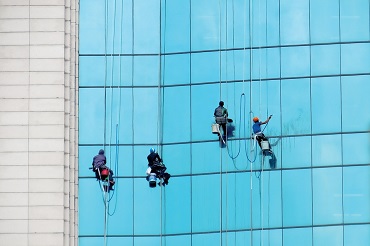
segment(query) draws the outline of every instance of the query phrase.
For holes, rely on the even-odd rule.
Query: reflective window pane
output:
[[[145,0],[135,0],[134,4],[133,23],[134,24],[133,31],[135,33],[134,40],[134,53],[145,54],[158,54],[160,51],[160,7],[160,0],[154,0],[149,2]]]
[[[282,217],[280,212],[282,208],[281,195],[281,173],[277,171],[264,171],[262,172],[257,172],[253,173],[252,178],[252,188],[253,195],[252,199],[253,207],[253,227],[258,228],[282,227]]]
[[[132,57],[127,56],[123,57],[119,57],[89,56],[80,56],[79,75],[80,73],[79,82],[80,86],[121,86],[125,86],[132,85]]]
[[[104,43],[105,35],[105,30],[104,32],[105,24],[104,20],[105,18],[105,2],[97,0],[81,0],[80,3],[80,31],[79,35],[80,43],[80,53],[104,53],[105,41]],[[91,16],[95,16],[94,20],[93,22]]]
[[[320,224],[338,224],[342,222],[342,195],[341,197],[342,189],[342,168],[320,168],[318,169],[313,169],[312,178],[313,176],[313,222],[315,225]]]
[[[342,147],[341,134],[333,135],[313,136],[312,139],[312,166],[321,166],[338,165],[342,165]]]
[[[282,188],[283,210],[283,226],[295,226],[312,225],[312,195],[311,170],[307,169],[302,169],[300,170],[291,170],[283,171],[282,176]]]
[[[105,99],[104,96],[104,89],[94,89],[80,89],[79,92],[79,143],[81,144],[86,143],[103,144],[104,140],[104,117],[100,117],[104,114],[105,109],[104,108]]]
[[[286,246],[296,246],[298,241],[300,245],[301,246],[311,246],[312,244],[312,229],[310,228],[294,228],[292,229],[284,229],[283,232],[283,245]]]
[[[307,167],[311,166],[311,137],[291,137],[287,138],[283,138],[281,142],[282,146],[282,168],[288,168]]]
[[[344,74],[369,73],[370,55],[370,44],[368,43],[354,43],[352,44],[342,44],[341,47],[341,72]]]
[[[220,170],[220,167],[221,163],[219,157],[219,152],[220,150],[218,140],[217,143],[213,142],[201,143],[194,143],[191,145],[192,157],[192,174],[211,172],[216,172]]]
[[[212,134],[212,130],[211,125],[215,122],[214,117],[214,111],[218,104],[220,100],[219,96],[220,84],[207,84],[205,85],[191,86],[191,132],[193,141],[202,140],[214,139],[218,139],[217,135]],[[228,103],[225,99],[225,107],[228,108]],[[199,100],[200,97],[203,100]]]
[[[282,126],[282,134],[305,134],[310,133],[311,128],[310,95],[310,83],[309,79],[294,79],[290,80],[282,80],[281,84],[281,88]]]
[[[163,143],[179,142],[190,141],[190,121],[189,117],[190,113],[190,87],[172,87],[164,88],[163,95],[163,134]]]
[[[220,192],[214,187],[220,187],[220,175],[202,175],[200,176],[192,176],[192,186],[199,189],[192,189],[192,231],[195,232],[214,231],[220,229]]]
[[[280,16],[279,5],[280,3],[274,0],[267,0],[267,22],[266,20],[267,26],[267,31],[266,29],[267,35],[267,44],[268,46],[279,45],[280,41],[280,32],[279,28],[280,24]]]
[[[285,47],[281,48],[281,76],[284,77],[294,77],[309,76],[310,74],[310,48],[307,46],[300,46],[296,47]]]
[[[341,37],[341,41],[360,41],[369,40],[369,1],[365,0],[359,0],[355,1],[347,0],[340,0],[340,23],[341,31],[340,29]]]
[[[244,81],[250,79],[250,51],[246,49],[247,50],[234,50],[225,52],[221,52],[221,60],[218,58],[219,65],[217,66],[221,67],[221,75],[222,81],[226,80],[231,81],[239,81],[237,80]],[[220,52],[219,55],[220,57]]]
[[[134,229],[134,235],[159,235],[161,230],[161,209],[162,209],[160,196],[161,192],[161,187],[157,186],[156,188],[150,188],[147,181],[143,178],[135,178],[134,181],[134,189],[130,191],[133,192],[134,205],[133,218],[135,218]],[[150,211],[158,211],[158,213],[150,213],[150,216],[148,216],[148,205],[150,202]]]
[[[247,100],[246,105],[242,106],[248,108],[249,104],[248,97],[251,97],[251,110],[250,114],[246,116],[248,120],[247,124],[250,128],[252,134],[252,128],[253,124],[252,120],[255,115],[263,122],[271,115],[273,116],[267,125],[262,125],[261,128],[267,137],[272,136],[281,136],[280,108],[280,104],[281,98],[280,91],[281,87],[280,80],[270,80],[266,81],[259,81],[258,83],[252,82],[250,95],[246,94],[245,100]],[[241,108],[244,110],[246,108]],[[249,82],[247,85],[249,86]],[[249,112],[245,112],[246,114]]]
[[[365,165],[369,164],[370,160],[370,152],[368,151],[370,148],[370,141],[368,133],[364,133],[362,134],[344,134],[343,137],[343,164],[346,165],[350,165],[361,164]]]
[[[345,167],[343,170],[343,197],[344,223],[355,223],[368,222],[370,219],[370,212],[368,208],[370,207],[370,196],[369,198],[370,190],[369,182],[370,178],[370,166],[358,166],[356,167]]]
[[[182,233],[188,233],[191,229],[191,177],[186,176],[184,177],[171,177],[169,181],[169,185],[165,187],[165,191],[163,190],[161,191],[166,193],[162,193],[163,201],[162,206],[163,220],[162,225],[165,232],[169,234]],[[181,208],[181,212],[179,212],[179,208]]]
[[[123,237],[111,237],[104,239],[104,237],[103,236],[99,237],[93,236],[91,237],[80,237],[79,240],[79,244],[77,245],[84,246],[97,246],[104,245],[105,242],[105,240],[108,245],[132,245],[133,243],[133,238]]]
[[[305,44],[309,43],[309,0],[280,0],[280,20],[281,44]]]
[[[201,53],[195,53],[191,54],[191,83],[210,82],[216,82],[220,81],[220,70],[221,58],[219,52],[205,52]]]
[[[102,235],[104,228],[104,219],[105,205],[101,185],[93,178],[79,179],[79,206],[85,209],[79,210],[79,231],[80,235]],[[110,232],[114,234],[133,234],[133,229],[132,224],[133,217],[131,216],[133,211],[132,196],[128,195],[132,192],[132,180],[122,179],[117,179],[116,190],[108,195],[111,202],[108,213],[115,216],[109,216],[110,226]],[[120,197],[127,197],[125,203],[119,205],[115,203],[116,199],[120,199]],[[122,218],[128,223],[121,224]]]
[[[168,236],[164,237],[163,242],[164,245],[170,245],[183,246],[187,246],[191,245],[191,235],[178,235],[174,236]]]
[[[341,98],[340,77],[330,77],[326,78],[311,78],[311,93],[312,101],[311,99],[312,111],[312,133],[316,133],[341,132]]]
[[[338,245],[343,245],[343,227],[341,226],[327,226],[325,227],[314,227],[313,230],[313,245],[317,246]]]
[[[220,3],[216,0],[209,0],[199,1],[191,0],[191,18],[192,16],[191,25],[191,44],[192,50],[217,49],[219,49],[220,45],[220,28],[221,30],[220,21]],[[221,27],[224,28],[224,26]]]
[[[318,43],[339,42],[339,2],[341,1],[335,0],[327,0],[323,1],[319,0],[310,0],[310,30],[311,34],[310,38],[312,43]],[[322,63],[323,65],[326,63]]]
[[[187,54],[179,55],[168,55],[164,57],[162,57],[163,75],[163,84],[165,85],[184,84],[189,84],[190,82],[190,56],[191,55]]]
[[[370,114],[364,113],[363,109],[365,105],[370,105],[370,98],[368,94],[370,90],[370,76],[352,76],[348,77],[342,77],[342,104],[343,118],[342,116],[343,124],[343,131],[368,131],[369,129]]]
[[[344,245],[369,245],[370,243],[370,225],[366,224],[368,225],[348,225],[344,226]]]
[[[135,113],[134,116],[134,143],[159,143],[158,132],[159,127],[158,120],[158,111],[157,109],[159,105],[158,98],[158,88],[136,88],[133,95],[134,96],[133,109]]]
[[[190,1],[165,1],[161,3],[162,7],[162,52],[171,52],[190,51],[190,20],[189,16],[190,10]]]
[[[208,233],[206,234],[196,234],[192,236],[192,240],[191,245],[194,246],[203,246],[208,244],[211,245],[219,245],[220,243],[221,235],[218,233]]]
[[[312,76],[323,75],[332,75],[332,74],[336,75],[340,73],[340,47],[341,46],[332,44],[330,45],[321,45],[311,46],[311,74]]]
[[[160,81],[158,81],[159,77],[160,69],[160,59],[158,55],[154,56],[138,56],[134,57],[134,63],[133,67],[134,71],[133,78],[133,82],[135,86],[146,85],[158,86],[160,83]]]
[[[190,150],[190,144],[175,144],[173,145],[165,145],[161,148],[163,148],[163,155],[162,157],[164,160],[165,165],[169,168],[168,172],[172,175],[190,174],[191,167]],[[178,157],[181,156],[181,158]]]

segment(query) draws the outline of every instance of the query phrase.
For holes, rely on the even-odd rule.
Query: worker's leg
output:
[[[226,123],[222,123],[224,124],[221,124],[223,131],[223,135],[226,136],[227,132]]]
[[[263,148],[261,146],[262,137],[259,135],[256,136],[256,141],[257,141],[259,146],[261,147],[259,148]]]

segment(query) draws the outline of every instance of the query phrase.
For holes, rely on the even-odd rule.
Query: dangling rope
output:
[[[239,113],[239,130],[238,149],[237,153],[234,157],[232,153],[233,151],[233,142],[231,142],[231,146],[229,149],[229,144],[226,145],[229,157],[232,159],[234,167],[236,170],[240,170],[236,167],[235,163],[235,159],[239,156],[241,148],[241,121],[242,117],[241,108],[242,98],[244,97],[244,93],[242,93],[240,98]],[[233,43],[232,47],[233,53],[233,81],[235,81],[235,39],[234,37],[235,33],[235,29],[234,20],[235,16],[234,5],[234,0],[232,0],[232,6],[233,20],[232,24],[233,28],[232,35],[233,33],[232,39],[232,43]],[[234,115],[236,115],[236,110],[235,99],[235,95],[234,97]],[[236,94],[235,91],[235,82],[234,83],[234,95]],[[244,68],[244,63],[243,65],[243,70]],[[226,59],[226,63],[227,65],[227,61]],[[230,150],[231,148],[231,152],[230,154]],[[228,67],[228,65],[225,66]]]
[[[253,44],[252,35],[253,31],[252,18],[252,1],[254,0],[249,0],[249,24],[250,28],[249,30],[250,50],[250,108],[252,104],[252,84],[253,60],[252,61],[253,54],[252,50]],[[250,245],[253,245],[253,181],[252,177],[253,165],[252,167],[253,162],[250,161],[250,234],[251,232],[250,241]]]
[[[105,23],[105,50],[104,54],[105,60],[105,64],[104,93],[104,137],[103,141],[104,151],[105,151],[106,130],[106,124],[107,110],[106,106],[107,98],[107,94],[106,90],[107,86],[107,47],[108,19],[107,21],[108,15],[108,10],[107,1],[104,2],[105,9],[105,13],[104,17]],[[104,195],[104,210],[105,208],[104,217],[104,246],[108,245],[107,244],[107,205],[106,201],[107,201],[106,197]],[[103,193],[104,191],[104,186],[102,191]]]
[[[162,114],[162,102],[161,104],[162,96],[161,90],[162,72],[161,74],[162,66],[161,52],[162,42],[162,31],[161,33],[162,25],[162,20],[161,22],[162,14],[162,1],[160,1],[159,6],[160,4],[159,19],[159,49],[158,56],[159,60],[158,75],[158,107],[157,128],[157,148],[161,145],[162,141],[162,130],[161,132],[162,126],[161,118]],[[163,217],[163,198],[162,193],[164,193],[163,185],[160,186],[160,245],[162,246],[163,240]],[[162,178],[162,176],[159,181],[161,185],[163,182]],[[166,12],[163,17],[166,18]],[[164,23],[166,24],[166,19],[164,19]],[[164,24],[164,29],[165,27],[166,29],[166,25]],[[166,6],[166,1],[165,3],[165,8]],[[161,157],[163,153],[161,152]],[[165,40],[165,35],[164,38]]]
[[[122,93],[121,95],[122,85],[122,72],[121,65],[122,59],[121,54],[122,56],[123,32],[123,28],[122,30],[123,24],[123,7],[124,3],[122,2],[121,1],[121,5],[120,24],[121,22],[120,31],[120,52],[118,58],[119,56],[119,100],[117,113],[118,117],[118,122],[116,125],[116,146],[115,167],[114,172],[116,177],[120,176],[119,175],[119,170],[118,166],[119,162],[119,141],[120,129],[121,111]],[[117,177],[115,184],[115,188],[112,195],[109,199],[109,203],[114,196],[115,192],[119,187],[119,180]],[[111,214],[108,210],[108,215],[113,216],[116,210],[117,205],[118,201],[118,196],[116,195],[113,212]]]
[[[221,31],[221,27],[222,23],[221,19],[222,14],[221,13],[221,0],[218,1],[219,7],[219,79],[220,93],[219,91],[220,97],[220,102],[222,98],[222,64],[221,45],[221,38],[222,40]],[[220,213],[219,215],[220,219],[219,224],[220,222],[220,227],[219,231],[220,235],[220,246],[222,246],[222,148],[220,148],[220,173],[219,171],[220,179],[220,202],[219,200],[220,208]],[[223,142],[224,141],[222,138],[222,134],[220,134],[220,138]]]
[[[112,153],[111,155],[112,150],[111,145],[112,147],[112,133],[113,129],[112,125],[113,119],[113,111],[112,113],[113,105],[113,101],[114,95],[113,91],[114,67],[115,38],[116,11],[117,0],[115,0],[114,3],[113,20],[112,43],[112,52],[111,56],[112,60],[111,66],[111,80],[110,89],[111,93],[110,108],[110,114],[111,112],[110,121],[110,125],[109,148],[110,146],[109,155],[109,160],[112,161]],[[108,27],[109,7],[107,1],[105,1],[105,56],[105,71],[104,94],[105,101],[104,120],[104,141],[103,139],[104,151],[105,149],[106,134],[107,121],[106,123],[107,113],[107,68],[107,45]],[[108,177],[108,181],[104,181],[104,183],[102,186],[104,194],[104,207],[105,211],[104,218],[104,245],[107,245],[108,220],[109,212],[109,202],[113,196],[109,198],[110,185],[110,181]],[[115,166],[114,170],[118,172],[118,160],[117,151],[118,143],[117,136],[117,126],[116,128],[116,153]],[[110,171],[111,169],[110,164],[108,167]],[[122,19],[122,12],[121,17]]]

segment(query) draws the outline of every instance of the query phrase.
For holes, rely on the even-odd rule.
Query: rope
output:
[[[161,99],[161,87],[162,75],[161,71],[162,67],[161,53],[162,41],[162,31],[161,33],[162,25],[162,1],[160,1],[159,22],[159,34],[160,38],[159,45],[159,49],[158,56],[159,60],[158,75],[158,107],[157,128],[157,147],[159,147],[162,142],[161,136],[161,132],[162,126],[160,121],[160,117],[162,108]],[[163,240],[163,204],[162,193],[163,185],[161,185],[160,188],[160,245],[162,246]],[[164,17],[164,29],[167,29],[166,28],[166,12],[165,10]],[[159,182],[162,184],[163,182],[161,177]],[[166,0],[165,2],[165,9],[166,7]],[[165,30],[164,31],[164,36],[165,34]],[[162,157],[162,153],[161,151],[161,155]],[[165,60],[165,55],[164,58]]]
[[[118,118],[118,124],[116,124],[116,150],[114,170],[115,175],[118,177],[119,175],[118,173],[119,171],[118,165],[119,161],[119,139],[120,129],[121,111],[122,93],[121,95],[122,85],[122,76],[121,61],[122,49],[123,37],[122,39],[123,33],[123,29],[122,31],[123,23],[123,7],[124,3],[122,1],[121,5],[120,24],[121,22],[120,33],[120,52],[118,58],[119,56],[119,99],[117,116]],[[119,186],[119,179],[117,178],[116,181],[115,186],[115,190],[113,190],[113,194],[112,195],[109,199],[109,203],[110,202]],[[117,205],[118,201],[118,196],[116,196],[113,212],[111,213],[108,211],[109,216],[113,216],[116,210]]]
[[[252,35],[253,31],[252,18],[252,1],[254,0],[249,0],[249,26],[250,26],[249,30],[250,50],[250,108],[252,105],[252,76],[253,68],[252,61],[253,54],[252,49],[253,45]],[[255,161],[250,161],[250,234],[251,232],[250,241],[250,245],[253,245],[253,178],[252,180],[253,162]],[[249,161],[248,154],[247,156],[247,157]]]
[[[263,234],[264,226],[263,228],[264,214],[263,207],[264,199],[263,201],[264,187],[264,178],[263,180],[264,174],[263,176],[264,170],[264,157],[265,157],[262,153],[262,157],[261,164],[262,162],[261,177],[260,182],[261,186],[260,195],[260,205],[261,223],[261,231],[260,235],[261,235],[260,241],[262,244],[262,246],[263,246]]]
[[[119,149],[119,139],[118,127],[118,123],[116,126],[116,148],[115,165],[115,169],[114,174],[115,172],[117,177],[118,175],[118,167]],[[117,195],[115,200],[114,207],[112,214],[109,211],[108,209],[108,213],[109,216],[113,216],[116,210],[118,200],[118,196]],[[118,188],[118,179],[116,179],[115,188],[112,193],[112,194],[109,199],[108,202],[110,202],[114,196],[115,192]]]
[[[234,161],[239,155],[240,154],[241,146],[241,138],[240,140],[241,132],[240,134],[241,130],[241,127],[239,127],[239,138],[238,143],[239,143],[238,147],[238,151],[236,155],[234,156],[231,154],[230,153],[228,145],[227,144],[227,149],[229,157]],[[245,96],[243,92],[240,97],[240,102],[239,109],[240,107],[239,114],[239,126],[241,125],[242,113],[241,107],[242,99]],[[236,170],[240,170],[235,166],[235,164],[234,162],[234,166]],[[231,148],[232,149],[232,145]],[[230,151],[232,152],[232,150]]]
[[[222,98],[222,66],[221,43],[221,24],[222,26],[221,17],[221,0],[218,1],[219,7],[219,76],[220,96],[220,102]],[[220,216],[219,214],[220,219],[219,224],[220,222],[220,231],[219,229],[220,237],[220,246],[222,246],[222,148],[220,148],[220,194]],[[220,138],[225,144],[225,142],[222,137],[222,134],[220,134]],[[227,133],[222,133],[225,134]]]
[[[104,151],[105,151],[106,131],[106,124],[107,108],[106,110],[107,94],[106,90],[107,84],[107,45],[108,25],[108,19],[107,21],[108,15],[108,10],[107,1],[104,2],[105,10],[105,14],[104,18],[105,22],[105,55],[104,53],[105,60],[105,64],[104,93],[104,137],[103,141]],[[105,196],[103,196],[104,202],[105,215],[104,218],[104,245],[106,246],[107,244],[107,223],[106,208],[107,206]],[[102,186],[103,190],[104,192],[104,186],[103,188]]]

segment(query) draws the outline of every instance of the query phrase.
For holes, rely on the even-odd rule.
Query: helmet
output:
[[[154,153],[155,151],[155,149],[154,148],[150,148],[150,153]]]
[[[259,120],[259,118],[258,117],[254,117],[253,120],[253,122],[258,122]]]

